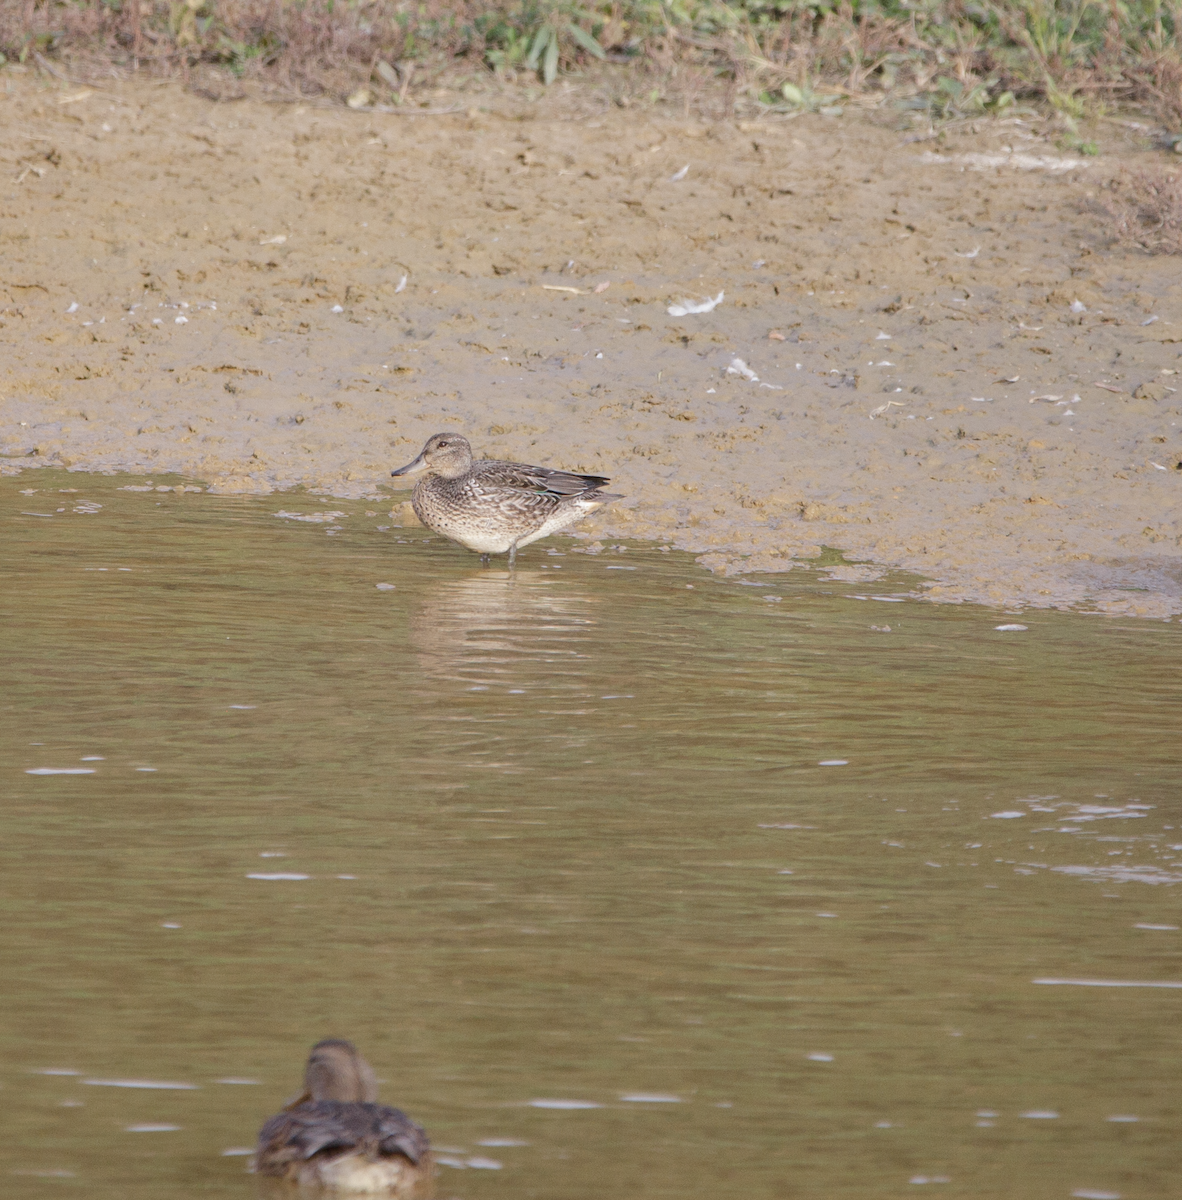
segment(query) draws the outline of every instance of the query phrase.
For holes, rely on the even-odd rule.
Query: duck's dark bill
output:
[[[391,476],[403,476],[417,473],[426,468],[426,464],[424,454],[420,453],[418,457],[411,462],[400,468],[391,471]]]

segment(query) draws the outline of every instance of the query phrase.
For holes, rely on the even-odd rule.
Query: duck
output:
[[[349,1040],[324,1039],[312,1047],[304,1072],[304,1090],[262,1126],[252,1166],[255,1173],[299,1186],[333,1192],[364,1193],[402,1200],[421,1200],[430,1194],[434,1165],[427,1136],[422,1128],[399,1110],[378,1103],[378,1084],[372,1068]]]
[[[514,566],[517,549],[566,528],[611,501],[624,497],[601,491],[610,478],[492,459],[473,460],[470,442],[459,433],[443,432],[431,436],[415,460],[391,472],[392,477],[417,477],[411,501],[415,514],[428,528],[480,554],[482,563],[487,565],[491,554],[507,553],[509,566]]]

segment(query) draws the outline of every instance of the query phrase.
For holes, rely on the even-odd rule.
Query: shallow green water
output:
[[[1177,625],[887,602],[810,572],[722,581],[655,547],[579,553],[588,543],[556,538],[527,550],[514,577],[418,530],[378,529],[377,506],[294,494],[260,499],[117,490],[130,481],[39,471],[0,481],[5,684],[0,699],[4,969],[0,976],[5,1195],[149,1199],[254,1196],[237,1149],[296,1087],[308,1045],[324,1035],[353,1037],[387,1081],[382,1095],[422,1120],[446,1159],[438,1195],[466,1200],[729,1197],[733,1198],[1179,1196],[1181,988],[1050,985],[1036,979],[1182,983],[1182,795],[1179,787],[1182,633]],[[188,1089],[100,1087],[101,1080],[179,1081]],[[334,524],[275,517],[343,511]]]

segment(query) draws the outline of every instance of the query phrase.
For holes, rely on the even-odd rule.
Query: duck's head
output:
[[[372,1068],[350,1041],[339,1039],[327,1039],[319,1042],[312,1048],[305,1070],[305,1091],[287,1107],[293,1107],[306,1101],[334,1100],[348,1102],[376,1102],[378,1095],[377,1080]]]
[[[419,456],[410,463],[391,472],[393,477],[433,474],[449,479],[459,478],[471,468],[472,456],[470,444],[463,436],[455,433],[446,432],[433,435],[427,442]]]

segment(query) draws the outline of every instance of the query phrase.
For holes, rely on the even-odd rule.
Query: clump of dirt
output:
[[[963,124],[925,143],[849,111],[734,122],[671,119],[556,86],[540,104],[504,100],[490,112],[442,90],[416,115],[258,102],[215,105],[171,85],[61,86],[7,73],[0,120],[15,135],[0,152],[0,470],[63,464],[75,470],[177,472],[221,492],[305,487],[342,496],[375,496],[434,431],[458,429],[485,455],[606,474],[627,497],[587,522],[587,536],[654,538],[697,553],[715,571],[784,570],[830,546],[861,562],[847,583],[899,566],[926,576],[932,598],[1006,605],[1077,605],[1156,616],[1182,611],[1182,281],[1170,260],[1117,251],[1085,207],[1119,163],[1137,154],[1113,137],[1098,160],[1066,154],[1024,118]]]
[[[1182,254],[1182,168],[1174,170],[1125,169],[1112,180],[1097,202],[1097,206],[1111,221],[1115,241],[1120,245],[1141,248],[1151,253]]]

